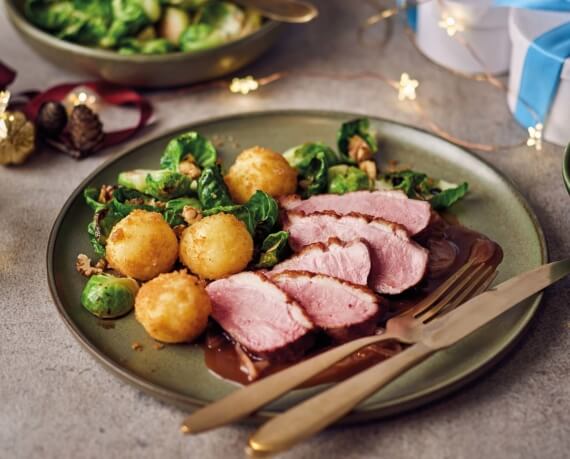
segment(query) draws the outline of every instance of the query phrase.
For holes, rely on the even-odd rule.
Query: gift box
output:
[[[508,29],[509,9],[493,5],[493,0],[456,0],[443,2],[437,1],[429,1],[417,5],[414,11],[410,11],[408,18],[413,20],[414,14],[417,44],[419,48],[428,58],[449,69],[472,75],[484,72],[495,74],[505,73],[509,69],[510,55],[510,43]],[[464,43],[468,43],[474,54]],[[460,41],[455,33],[461,34]]]
[[[516,120],[526,128],[540,123],[544,125],[543,136],[545,140],[564,146],[570,142],[570,12],[535,11],[520,9],[511,9],[509,21],[509,30],[512,43],[511,70],[509,83],[508,104]]]

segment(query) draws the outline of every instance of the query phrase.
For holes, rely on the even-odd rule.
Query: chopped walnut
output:
[[[181,214],[186,223],[190,225],[202,219],[202,214],[196,209],[190,206],[184,206],[184,207]]]
[[[160,350],[164,348],[165,347],[164,344],[157,342],[153,344],[153,348],[156,350]]]
[[[193,179],[198,178],[201,174],[201,170],[193,161],[193,159],[188,158],[180,162],[179,167],[179,172]]]
[[[377,174],[377,167],[375,162],[371,160],[367,160],[360,163],[359,164],[359,168],[365,172],[371,180],[376,180]]]
[[[135,351],[139,351],[139,352],[143,350],[143,346],[140,342],[136,341],[135,341],[131,344],[131,348]]]
[[[114,187],[110,185],[102,185],[99,192],[98,201],[102,203],[106,203],[110,201],[113,197]]]
[[[91,259],[84,254],[78,254],[76,262],[76,269],[82,276],[89,277],[93,275],[102,273],[106,265],[106,261],[103,259],[99,260],[95,266],[91,266]]]
[[[309,180],[300,180],[299,183],[299,187],[303,189],[308,189],[311,183]]]
[[[368,160],[372,158],[373,153],[370,147],[366,141],[361,137],[357,135],[353,135],[349,140],[348,152],[349,157],[358,163]]]

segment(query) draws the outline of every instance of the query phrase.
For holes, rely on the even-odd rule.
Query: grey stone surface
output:
[[[242,453],[250,428],[241,425],[190,438],[183,438],[176,429],[184,413],[145,395],[108,374],[77,344],[58,316],[49,297],[44,260],[49,229],[68,195],[91,170],[115,153],[111,151],[79,162],[43,151],[19,168],[0,168],[0,457],[7,458],[131,458],[238,458]],[[541,311],[517,349],[490,373],[453,396],[400,417],[356,427],[332,429],[286,454],[283,458],[358,458],[379,457],[402,458],[564,458],[570,448],[570,408],[569,359],[570,335],[569,280],[548,289]],[[364,2],[320,1],[322,17],[306,27],[290,27],[276,48],[247,71],[259,75],[289,69],[337,73],[376,69],[395,79],[405,70],[421,81],[421,95],[433,117],[457,135],[478,141],[511,142],[526,135],[511,118],[502,94],[483,84],[453,76],[424,59],[405,38],[399,25],[386,48],[358,46],[356,39],[356,26],[370,11]],[[351,110],[419,125],[423,122],[382,84],[370,81],[343,82],[303,77],[286,79],[247,97],[237,97],[223,91],[189,94],[182,90],[150,94],[158,110],[158,123],[144,134],[149,137],[183,123],[231,113],[266,109],[295,108]],[[560,175],[562,148],[547,144],[541,153],[525,148],[481,155],[511,177],[528,199],[544,226],[552,259],[570,256],[568,199]],[[0,9],[0,59],[21,72],[14,89],[45,88],[57,82],[77,80],[79,76],[62,72],[33,54],[14,33]],[[382,38],[380,29],[370,37]]]

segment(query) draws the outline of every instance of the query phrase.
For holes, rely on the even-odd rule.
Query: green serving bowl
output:
[[[41,30],[29,22],[24,14],[24,0],[6,0],[5,4],[8,17],[22,38],[40,55],[62,68],[74,71],[85,72],[111,82],[131,86],[153,88],[178,86],[216,78],[236,71],[253,61],[272,46],[282,29],[282,24],[274,21],[266,21],[256,32],[218,47],[202,51],[189,53],[175,52],[163,55],[121,55],[116,52],[79,45],[59,39]]]
[[[569,143],[564,153],[563,162],[563,177],[567,191],[570,195],[570,143]]]

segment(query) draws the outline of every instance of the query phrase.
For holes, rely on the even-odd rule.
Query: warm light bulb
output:
[[[528,138],[526,144],[530,147],[534,147],[538,151],[542,150],[542,133],[544,127],[542,123],[538,123],[533,126],[528,127]]]
[[[233,78],[230,84],[229,88],[232,93],[240,93],[244,95],[248,94],[250,92],[257,90],[259,87],[259,82],[250,75],[242,78]]]
[[[398,92],[398,98],[400,101],[409,100],[416,100],[416,89],[418,88],[419,84],[418,80],[411,79],[408,73],[402,73],[400,78]]]
[[[443,12],[440,20],[437,25],[442,28],[447,32],[448,36],[452,37],[458,32],[463,32],[464,28],[463,24],[457,19],[446,12]]]
[[[80,105],[85,105],[89,108],[94,112],[98,112],[100,105],[100,100],[98,95],[96,92],[85,86],[78,86],[69,93],[68,93],[63,102],[69,114],[75,106]]]

